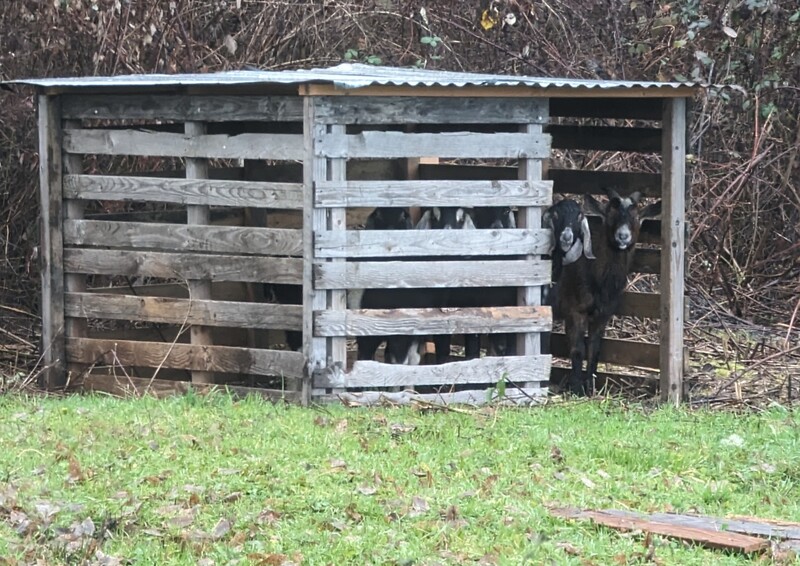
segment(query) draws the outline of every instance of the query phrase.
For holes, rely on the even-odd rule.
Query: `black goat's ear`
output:
[[[588,194],[584,196],[584,205],[589,212],[597,215],[604,216],[605,212],[603,206],[592,196]]]
[[[616,198],[617,199],[621,200],[621,197],[618,192],[614,189],[608,187],[604,187],[603,190],[609,198],[610,199]]]
[[[648,205],[643,208],[639,215],[641,219],[648,218],[654,218],[662,214],[662,201],[660,200]]]

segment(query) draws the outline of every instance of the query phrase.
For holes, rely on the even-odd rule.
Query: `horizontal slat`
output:
[[[64,220],[64,245],[123,247],[129,247],[167,251],[196,251],[241,254],[280,255],[302,255],[302,230],[244,227],[122,222],[87,220]]]
[[[428,308],[422,309],[387,309],[332,311],[314,312],[314,335],[328,337],[349,336],[424,335],[433,334],[504,333],[549,331],[552,326],[552,317],[550,307],[544,306],[455,308],[441,309]]]
[[[660,250],[654,249],[637,249],[635,252],[633,261],[630,272],[635,273],[660,274]]]
[[[80,154],[125,155],[204,158],[302,160],[304,155],[302,134],[241,134],[232,136],[221,134],[189,137],[183,134],[132,130],[72,129],[64,131],[63,149],[68,153]]]
[[[157,283],[155,284],[147,284],[127,286],[88,288],[87,292],[94,293],[123,295],[134,294],[138,296],[144,296],[174,298],[190,298],[187,285],[176,283]],[[214,300],[222,300],[235,301],[244,300],[247,295],[247,286],[252,284],[240,282],[213,282],[212,287],[212,296]]]
[[[661,151],[661,129],[655,128],[625,127],[593,126],[571,126],[551,125],[544,130],[552,136],[552,148],[557,149],[579,149],[644,153],[657,153]]]
[[[469,261],[435,262],[425,261],[385,262],[346,262],[318,264],[314,266],[315,289],[404,288],[469,287],[538,286],[550,282],[550,261],[498,260],[496,261]]]
[[[613,188],[621,195],[627,195],[635,191],[641,191],[645,197],[659,198],[661,194],[661,175],[656,173],[599,171],[567,169],[549,169],[546,176],[553,182],[553,191],[558,194],[604,194],[604,188],[608,187]]]
[[[92,293],[66,293],[65,298],[65,314],[69,317],[92,318],[173,324],[188,324],[208,326],[302,330],[302,307],[298,305],[283,305],[262,303],[198,300]]]
[[[548,181],[381,181],[317,182],[315,186],[315,207],[367,207],[388,206],[397,207],[420,206],[548,206],[552,201],[552,183]]]
[[[549,252],[550,231],[542,229],[538,230],[515,229],[485,230],[400,230],[388,231],[380,230],[326,231],[315,234],[315,258],[353,258],[419,256],[452,256],[473,254],[478,251],[483,256],[508,255],[545,254]]]
[[[659,369],[659,345],[635,341],[604,338],[601,345],[599,362],[610,363],[625,366],[636,366],[655,369]],[[554,356],[569,358],[569,346],[566,337],[563,333],[551,333],[551,351]]]
[[[435,156],[453,158],[476,158],[543,159],[549,157],[550,149],[550,136],[541,134],[509,133],[483,134],[467,132],[460,132],[429,134],[419,134],[396,132],[367,131],[354,135],[327,134],[316,140],[315,151],[317,156],[332,158],[395,158]]]
[[[98,362],[110,365],[120,363],[124,366],[160,367],[179,369],[228,373],[283,376],[289,378],[303,378],[304,356],[299,352],[218,346],[199,346],[153,342],[141,342],[76,338],[66,338],[67,361],[71,363],[93,364]]]
[[[598,371],[595,376],[595,391],[600,391],[604,389],[615,391],[621,390],[627,393],[634,387],[651,390],[654,395],[657,388],[659,377],[658,373],[651,373],[648,375],[639,375],[602,372]],[[557,385],[564,388],[568,387],[568,381],[571,371],[568,367],[551,367],[550,387],[555,389]]]
[[[105,94],[100,96],[86,95],[64,95],[62,103],[62,118],[67,119],[149,120],[203,121],[208,122],[237,121],[303,121],[303,103],[300,97],[276,96],[271,97],[239,95],[233,96],[208,96],[141,94],[133,95]]]
[[[210,180],[202,179],[180,179],[149,177],[85,175],[64,175],[64,198],[90,200],[167,202],[172,203],[198,205],[287,209],[302,210],[302,183],[294,183]]]
[[[483,405],[488,403],[511,404],[525,406],[546,402],[548,392],[547,387],[533,388],[515,388],[508,386],[501,398],[496,389],[482,389],[459,391],[444,391],[440,393],[417,393],[413,391],[389,392],[376,391],[348,392],[329,394],[322,394],[314,396],[314,400],[321,403],[332,402],[341,402],[349,405],[370,406],[392,404],[404,405],[423,402],[446,405]]]
[[[233,281],[302,284],[302,259],[244,256],[179,253],[144,252],[121,250],[67,249],[64,253],[64,268],[66,272],[105,275],[119,275],[153,277],[172,279],[208,279],[216,281]]]
[[[355,361],[351,372],[345,373],[339,369],[325,370],[314,376],[314,387],[403,387],[419,385],[452,385],[474,383],[495,383],[505,379],[518,383],[533,382],[548,382],[550,373],[551,357],[546,355],[533,356],[505,357],[488,357],[439,365],[420,366],[392,365],[371,361]]]
[[[657,293],[649,293],[627,292],[622,295],[622,301],[616,313],[619,316],[634,316],[643,318],[660,319],[660,303],[661,295]]]
[[[315,99],[315,118],[322,123],[331,124],[417,124],[456,123],[471,124],[510,123],[514,124],[531,123],[543,124],[547,122],[546,100],[541,98],[444,98],[419,96],[421,97],[383,97],[379,99],[368,97],[320,97]]]
[[[551,98],[549,107],[550,115],[554,117],[597,118],[655,120],[659,121],[662,119],[663,107],[662,101],[658,99],[633,99],[601,98],[591,99]]]
[[[191,392],[198,395],[205,395],[215,391],[222,391],[236,398],[242,399],[248,396],[261,397],[273,401],[300,402],[300,393],[296,391],[270,389],[224,384],[209,384],[195,383],[165,379],[154,379],[129,376],[116,376],[89,374],[83,378],[82,387],[84,391],[95,392],[101,392],[124,397],[150,395],[160,398],[168,396],[184,394]],[[163,375],[163,369],[158,375]]]

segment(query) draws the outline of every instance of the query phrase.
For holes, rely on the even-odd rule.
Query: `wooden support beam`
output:
[[[328,339],[328,366],[346,368],[347,360],[347,349],[346,336],[333,336]],[[328,215],[327,227],[330,234],[343,234],[346,230],[346,206],[338,206],[326,211]],[[327,308],[326,312],[342,314],[347,310],[347,289],[332,289],[327,292]],[[347,155],[343,158],[331,159],[329,165],[329,181],[342,183],[347,181],[346,172]],[[344,136],[347,128],[341,124],[330,125],[330,136]],[[327,260],[335,264],[343,265],[345,261],[344,257]],[[323,232],[315,231],[315,236]]]
[[[544,130],[552,136],[552,148],[557,149],[578,149],[645,153],[657,153],[661,151],[662,139],[662,130],[655,128],[627,127],[597,126],[571,126],[551,125]]]
[[[207,301],[211,300],[211,279],[189,279],[188,284],[190,300]],[[187,205],[187,225],[210,225],[210,208],[206,205]],[[186,158],[186,178],[191,180],[208,179],[208,163],[205,159]],[[208,346],[213,344],[210,328],[199,325],[192,325],[190,329],[190,343],[194,346]],[[206,131],[205,125],[201,122],[185,122],[185,136],[192,141],[205,135]],[[214,376],[212,372],[194,370],[191,375],[193,383],[214,383]]]
[[[39,166],[40,188],[40,234],[39,253],[42,284],[41,314],[42,318],[42,385],[49,389],[63,387],[66,383],[64,296],[64,274],[62,228],[63,216],[62,186],[63,172],[62,147],[63,135],[61,120],[60,99],[56,97],[41,95],[38,100],[39,108]]]
[[[678,405],[682,400],[683,362],[683,329],[685,260],[686,156],[686,99],[678,98],[664,101],[662,173],[662,216],[661,293],[661,401]]]
[[[67,224],[74,222],[81,222],[84,215],[85,202],[66,198],[62,190],[62,195],[64,199],[63,242],[66,246],[68,242],[66,231]],[[86,337],[88,333],[87,320],[66,316],[65,321],[65,334],[69,337]],[[65,180],[68,175],[83,174],[83,159],[81,155],[63,153],[62,157],[65,168]],[[65,274],[65,293],[76,293],[85,292],[87,285],[87,279],[83,274]],[[81,365],[69,364],[67,368],[67,381],[83,372]],[[81,124],[79,120],[65,120],[64,125],[65,130],[80,128]]]
[[[550,115],[554,117],[579,118],[598,118],[647,120],[660,121],[662,117],[662,107],[661,100],[649,98],[633,99],[605,98],[587,99],[583,98],[552,98],[550,102]]]

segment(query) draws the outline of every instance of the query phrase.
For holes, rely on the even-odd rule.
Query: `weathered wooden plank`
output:
[[[64,256],[64,268],[71,273],[156,277],[170,279],[208,279],[216,281],[233,281],[301,284],[302,259],[249,256],[219,255],[188,253],[169,253],[120,250],[66,249]]]
[[[323,311],[315,313],[314,332],[316,336],[381,336],[402,334],[421,335],[435,334],[506,333],[550,331],[552,324],[552,317],[550,307],[544,306],[518,307],[449,308],[444,310],[436,308],[408,309],[373,309],[334,311]]]
[[[543,261],[503,260],[475,260],[471,261],[432,262],[426,261],[355,262],[318,264],[314,266],[314,286],[318,289],[405,288],[435,288],[459,286],[464,287],[494,287],[540,285],[548,283],[550,279],[550,262]]]
[[[763,520],[756,517],[744,519],[736,517],[717,517],[688,514],[666,513],[658,513],[646,514],[630,511],[611,509],[605,509],[600,512],[614,516],[638,519],[644,519],[660,523],[678,525],[720,531],[725,531],[742,534],[758,536],[773,539],[800,539],[800,524],[789,522]]]
[[[65,301],[65,311],[70,317],[92,318],[173,324],[185,324],[209,326],[300,330],[302,322],[302,307],[298,305],[283,305],[277,304],[168,298],[96,293],[67,293]]]
[[[576,149],[646,153],[657,153],[661,151],[661,141],[662,133],[660,129],[654,128],[629,127],[595,126],[572,126],[552,125],[545,128],[546,132],[552,136],[552,148],[557,149]]]
[[[416,97],[383,97],[379,99],[360,97],[320,97],[317,101],[317,118],[320,123],[333,124],[421,124],[452,123],[475,124],[506,123],[546,123],[547,115],[542,111],[543,101],[537,98],[441,98],[420,96]]]
[[[316,141],[316,154],[323,157],[334,158],[394,158],[423,157],[433,155],[451,158],[507,158],[511,159],[534,158],[542,159],[550,156],[550,137],[545,134],[503,133],[486,134],[470,132],[420,133],[366,131],[353,135],[323,135]]]
[[[405,405],[409,404],[430,403],[436,405],[463,405],[508,404],[527,406],[545,402],[547,398],[547,387],[525,388],[519,388],[507,386],[502,397],[496,388],[479,389],[459,391],[444,391],[437,393],[419,393],[409,390],[395,392],[381,391],[346,392],[327,394],[320,394],[314,397],[315,401],[324,403],[341,402],[349,406],[373,406],[391,404]]]
[[[197,251],[221,253],[296,256],[302,254],[302,234],[301,230],[267,228],[172,224],[123,222],[84,220],[64,220],[64,241],[66,245],[115,247],[131,247],[139,249],[150,249],[166,251]]]
[[[635,366],[655,369],[659,369],[659,355],[660,345],[656,344],[608,338],[604,338],[601,343],[599,359],[603,363],[610,363],[623,366]],[[553,356],[569,358],[570,347],[565,335],[561,333],[552,333],[550,347]]]
[[[660,273],[661,251],[656,249],[649,249],[637,248],[635,252],[631,268],[631,273],[643,273],[656,274]]]
[[[371,361],[355,361],[352,371],[345,373],[335,368],[314,374],[314,387],[405,387],[419,385],[456,385],[474,383],[486,384],[509,380],[515,383],[532,382],[545,382],[549,380],[551,357],[544,355],[533,356],[489,357],[439,365],[420,366],[392,365]]]
[[[752,553],[767,549],[770,545],[768,540],[739,534],[661,523],[649,520],[614,516],[601,511],[596,511],[572,509],[550,509],[551,514],[570,519],[588,519],[597,524],[623,530],[637,530],[678,539],[698,544],[708,548],[737,551],[745,553]]]
[[[49,389],[63,386],[66,382],[63,249],[62,230],[63,211],[62,206],[62,179],[63,175],[61,110],[59,98],[42,95],[38,97],[39,115],[39,183],[40,206],[39,231],[40,235],[39,250],[40,271],[42,284],[41,312],[42,320],[41,352],[43,369],[42,378],[44,386]]]
[[[678,405],[683,397],[683,343],[685,255],[686,162],[686,99],[675,99],[664,103],[663,125],[662,186],[662,224],[663,244],[660,268],[662,293],[660,338],[663,346],[661,350],[661,400]]]
[[[64,181],[64,197],[85,200],[138,201],[159,202],[196,205],[287,209],[294,210],[302,210],[302,183],[239,181],[199,179],[179,179],[152,177],[93,175],[66,175]]]
[[[315,206],[322,207],[366,207],[389,206],[398,207],[421,206],[548,206],[552,201],[552,183],[548,181],[491,181],[454,181],[377,181],[319,182],[316,187]]]
[[[651,396],[655,394],[658,384],[659,377],[657,373],[651,373],[648,375],[636,375],[628,373],[622,373],[618,371],[610,372],[606,372],[598,371],[595,375],[595,391],[602,395],[606,391],[623,391],[626,395],[635,388],[647,390]],[[550,384],[551,389],[558,385],[562,386],[562,391],[566,389],[571,369],[564,367],[555,367],[551,367]]]
[[[82,220],[84,216],[86,203],[78,200],[64,199],[64,219],[61,229],[65,230],[66,223],[76,220]],[[65,335],[72,337],[86,337],[88,333],[87,321],[83,319],[70,318],[65,313]],[[64,285],[66,292],[85,292],[87,280],[86,275],[76,274],[65,274]],[[64,170],[66,174],[81,174],[83,170],[83,156],[66,154],[62,156],[64,163]],[[67,368],[67,381],[70,381],[81,372],[80,366],[70,365]],[[64,120],[63,129],[81,128],[80,120]],[[62,234],[62,242],[66,241],[66,236]],[[63,97],[62,99],[62,118],[63,116]],[[62,195],[63,193],[63,176],[62,178]]]
[[[662,107],[661,100],[649,98],[633,99],[603,98],[588,99],[574,98],[551,98],[550,103],[550,115],[554,117],[589,118],[631,119],[660,121],[662,117]]]
[[[347,342],[345,336],[338,336],[329,338],[328,345],[328,364],[337,367],[345,367],[347,360]],[[325,211],[328,217],[326,229],[332,233],[345,233],[347,226],[347,210],[343,207],[335,207]],[[347,290],[339,290],[327,291],[327,312],[342,313],[347,309]],[[346,159],[330,159],[329,164],[329,180],[336,182],[346,182]],[[330,134],[336,136],[344,136],[346,132],[346,125],[338,124],[330,125]],[[344,263],[344,258],[333,258],[329,260],[333,263]],[[319,109],[318,104],[315,110],[315,116]],[[321,232],[315,228],[315,234]]]
[[[657,293],[650,293],[630,292],[630,291],[623,294],[620,306],[615,314],[618,316],[632,316],[644,318],[660,319],[660,295]]]
[[[302,101],[299,97],[277,96],[253,96],[249,95],[219,96],[142,94],[134,95],[106,94],[99,95],[64,95],[64,117],[71,119],[144,120],[169,120],[182,121],[201,120],[207,122],[242,121],[302,121]]]
[[[186,178],[190,180],[207,179],[208,175],[208,163],[206,159],[186,158],[185,163]],[[210,224],[210,209],[208,205],[187,205],[187,224],[204,225]],[[202,301],[211,299],[211,280],[188,280],[187,284],[192,300]],[[209,328],[199,325],[192,325],[189,330],[191,344],[195,346],[208,346],[213,344],[213,338]],[[201,122],[189,121],[184,124],[184,132],[186,137],[191,140],[196,140],[204,136],[207,132],[205,123]],[[215,378],[212,372],[200,371],[192,371],[191,378],[193,383],[213,383]]]
[[[490,230],[439,230],[435,231],[413,230],[402,231],[362,230],[339,232],[325,231],[315,235],[314,249],[317,258],[357,258],[433,256],[450,256],[469,255],[479,251],[482,256],[507,255],[540,254],[548,253],[549,249],[550,231],[544,229],[534,230],[520,229]]]
[[[116,155],[125,155],[204,158],[298,160],[303,159],[302,136],[294,134],[241,134],[232,136],[219,134],[191,137],[178,133],[99,129],[76,129],[68,132],[64,137],[64,149],[69,153]]]
[[[85,292],[94,293],[125,295],[132,294],[137,296],[175,298],[189,298],[188,288],[184,284],[174,283],[152,283],[128,286],[104,287],[89,288]],[[212,282],[212,296],[214,300],[231,301],[245,301],[247,284],[242,282],[221,282]]]
[[[90,374],[85,376],[81,385],[83,390],[89,392],[100,392],[122,397],[138,397],[148,395],[160,398],[191,393],[198,395],[207,395],[216,391],[226,393],[237,399],[243,399],[249,396],[261,397],[271,401],[298,402],[299,394],[295,391],[257,388],[226,384],[199,384],[183,381],[134,377],[117,377],[99,374]]]
[[[227,373],[282,376],[288,378],[302,378],[304,361],[301,353],[289,351],[267,350],[221,346],[200,346],[154,342],[143,342],[108,340],[84,338],[69,338],[67,342],[67,358],[73,362],[87,364],[101,363],[107,365],[121,364],[125,366],[159,367]]]
[[[661,194],[661,175],[657,173],[631,172],[601,171],[551,168],[546,175],[553,183],[553,189],[556,194],[590,194],[594,195],[603,194],[605,188],[613,188],[622,195],[627,195],[635,191],[640,191],[645,197],[659,198]]]
[[[106,213],[97,213],[85,214],[87,219],[106,221],[139,222],[185,223],[186,219],[186,210],[152,210],[150,211],[137,211]],[[210,220],[211,225],[230,226],[241,226],[245,220],[243,210],[239,208],[219,208],[215,207],[211,209]],[[286,214],[298,214],[294,211],[287,211]]]
[[[518,167],[508,166],[470,165],[463,165],[432,163],[420,163],[418,171],[420,179],[429,180],[437,180],[472,181],[476,180],[501,181],[518,181]]]

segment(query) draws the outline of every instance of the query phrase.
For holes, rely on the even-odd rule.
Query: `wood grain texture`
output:
[[[195,179],[180,179],[153,177],[130,176],[80,175],[67,175],[64,180],[64,194],[66,198],[89,200],[134,201],[161,202],[194,205],[288,209],[293,210],[302,210],[302,184],[296,183]]]
[[[314,332],[316,336],[381,336],[403,334],[419,335],[438,334],[466,334],[475,333],[482,334],[549,331],[552,326],[552,316],[549,306],[529,306],[527,307],[511,307],[396,309],[325,311],[315,313]]]
[[[453,132],[433,134],[371,131],[366,131],[353,135],[323,135],[316,142],[316,152],[318,156],[333,158],[398,158],[435,156],[453,158],[503,158],[516,159],[549,157],[550,149],[550,137],[544,134],[532,135],[521,133],[506,133],[482,134],[471,132]]]
[[[686,99],[675,99],[664,103],[663,131],[662,212],[662,253],[660,258],[661,290],[661,323],[660,336],[663,347],[661,351],[661,400],[677,405],[681,402],[683,394],[683,340],[685,268],[686,150]]]
[[[247,374],[281,376],[288,378],[302,378],[304,362],[302,354],[290,351],[268,350],[222,346],[198,346],[183,344],[173,344],[158,342],[143,342],[108,340],[84,338],[69,338],[67,342],[67,356],[70,361],[85,364],[98,364],[112,365],[120,363],[125,366],[159,367],[239,374]]]
[[[497,180],[475,181],[377,181],[321,182],[317,184],[315,196],[315,207],[367,207],[390,206],[396,207],[427,206],[548,206],[552,200],[552,183],[548,181],[501,181]]]
[[[451,385],[477,383],[486,384],[495,383],[504,379],[510,379],[516,383],[529,382],[548,382],[551,360],[550,356],[541,355],[537,356],[489,357],[439,365],[418,366],[392,365],[371,361],[355,361],[351,371],[346,373],[336,368],[314,374],[314,387],[337,387],[341,388],[360,387],[406,387],[420,385]]]
[[[452,287],[456,283],[461,287],[492,287],[540,285],[548,283],[550,279],[550,263],[542,260],[529,261],[519,260],[481,260],[479,261],[450,261],[446,262],[410,261],[399,261],[355,262],[318,264],[314,266],[314,284],[317,289],[405,288],[433,288]]]
[[[183,299],[97,293],[67,293],[65,300],[65,312],[72,317],[107,319],[174,324],[187,324],[208,326],[300,330],[302,323],[302,307],[298,305],[288,305],[211,300]]]
[[[216,281],[233,281],[301,284],[302,258],[284,258],[184,253],[143,252],[122,250],[66,249],[64,254],[64,267],[68,272],[75,273],[153,277],[172,279],[208,279]]]
[[[284,229],[224,226],[147,223],[83,220],[64,220],[64,241],[66,245],[83,246],[126,247],[164,251],[195,251],[221,253],[291,256],[302,255],[302,231],[293,229]]]
[[[41,308],[42,324],[41,351],[43,369],[42,384],[48,389],[65,386],[66,382],[64,297],[64,276],[62,226],[63,217],[62,180],[63,176],[61,111],[59,98],[41,95],[38,99],[39,114],[38,118],[39,132],[39,192],[40,198],[39,255],[42,290]]]
[[[547,115],[542,111],[543,99],[531,98],[441,98],[420,96],[411,98],[405,97],[383,97],[379,99],[364,97],[321,97],[317,99],[317,118],[320,123],[333,124],[438,124],[546,123]]]
[[[601,343],[599,358],[601,363],[610,363],[623,366],[635,366],[654,369],[659,369],[659,355],[660,345],[656,344],[608,338],[604,338]],[[568,359],[570,349],[566,336],[562,333],[551,333],[551,355]]]
[[[299,97],[238,95],[220,96],[152,94],[124,95],[116,94],[88,95],[64,95],[64,117],[70,119],[141,120],[167,120],[184,121],[201,120],[207,122],[246,121],[302,121],[302,101]]]
[[[547,401],[547,387],[521,388],[506,387],[504,396],[499,395],[496,389],[492,388],[460,391],[443,391],[439,393],[419,393],[409,390],[393,392],[387,391],[375,391],[328,393],[321,393],[315,396],[315,401],[323,403],[340,402],[350,406],[371,406],[429,404],[440,405],[463,405],[478,406],[488,404],[509,404],[523,406],[535,405]]]
[[[452,99],[466,97],[511,97],[554,98],[558,97],[571,98],[597,98],[597,90],[588,88],[581,89],[570,86],[561,87],[557,86],[538,87],[530,86],[466,86],[455,89],[451,86],[413,86],[375,85],[350,89],[331,84],[308,84],[301,87],[302,93],[307,96],[374,97],[406,96],[411,97],[423,96],[448,98]],[[695,93],[695,87],[684,86],[670,88],[626,87],[602,89],[604,98],[628,99],[690,97]]]
[[[470,255],[479,250],[482,256],[545,254],[549,249],[550,231],[545,229],[534,230],[518,229],[485,230],[439,230],[435,231],[411,230],[404,231],[362,230],[339,232],[326,231],[316,234],[314,246],[316,258],[354,258],[442,256]]]
[[[205,158],[234,159],[240,158],[249,159],[303,160],[302,136],[294,134],[249,134],[229,135],[219,134],[191,137],[178,133],[156,132],[131,130],[77,129],[64,136],[64,149],[69,153],[111,155],[124,155]]]
[[[157,398],[161,398],[192,393],[198,395],[207,395],[213,392],[222,392],[237,399],[243,399],[249,396],[260,397],[271,401],[298,402],[299,396],[296,391],[257,388],[226,384],[194,384],[190,382],[165,379],[156,379],[133,377],[120,377],[98,374],[90,374],[84,377],[82,384],[83,391],[90,392],[100,392],[122,397],[128,397],[153,396]]]

